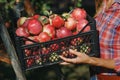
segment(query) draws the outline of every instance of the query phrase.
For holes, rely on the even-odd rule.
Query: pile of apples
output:
[[[45,16],[37,14],[36,14],[31,17],[20,17],[17,22],[17,26],[16,33],[17,36],[21,36],[26,37],[34,41],[42,43],[40,42],[46,42],[48,41],[57,39],[66,37],[75,35],[79,33],[82,28],[83,30],[83,28],[88,22],[86,18],[87,16],[87,14],[85,10],[81,8],[76,8],[74,9],[73,9],[71,13],[64,14],[65,16],[60,15],[56,14],[52,14],[49,16]],[[88,26],[82,31],[85,32],[90,31],[90,26]],[[32,44],[32,42],[28,41],[25,42],[26,46],[28,44]]]
[[[83,28],[85,26],[88,24],[87,16],[87,12],[82,8],[75,8],[69,13],[64,13],[61,15],[56,14],[52,14],[48,16],[44,16],[42,15],[36,14],[30,17],[26,17],[24,16],[19,18],[17,22],[17,27],[15,32],[17,36],[25,37],[29,39],[31,39],[30,40],[23,40],[25,41],[25,45],[33,44],[33,42],[37,42],[39,43],[46,42],[52,40],[54,40],[66,37],[77,35]],[[66,49],[66,43],[64,42],[60,42],[62,43],[55,43],[48,46],[43,46],[40,52],[38,48],[36,48],[36,47],[32,49],[26,48],[24,52],[25,52],[25,56],[29,58],[26,59],[26,64],[28,68],[35,64],[34,63],[41,65],[43,63],[47,61],[54,62],[59,60],[58,54],[55,52],[54,51],[58,51],[56,50],[60,49],[64,51],[60,54],[66,57],[69,56],[74,57],[74,55],[70,54],[69,53]],[[80,45],[82,43],[83,39],[79,37],[71,40],[70,43],[69,47],[70,47],[74,49],[76,48],[74,46]],[[83,45],[80,47],[81,51],[79,52],[83,52],[87,53],[89,52],[85,52],[90,50],[88,46],[87,45]],[[38,55],[41,54],[45,55],[47,54],[52,51],[53,51],[49,56],[44,56],[44,58],[42,58]],[[90,27],[89,25],[82,31],[85,32],[90,31]],[[35,58],[30,57],[32,55],[33,57],[33,54]]]

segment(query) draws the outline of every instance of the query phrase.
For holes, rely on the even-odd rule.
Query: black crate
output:
[[[87,16],[87,20],[90,22],[82,29],[84,30],[87,26],[88,25],[90,25],[91,30],[87,32],[84,32],[84,34],[81,30],[79,33],[79,34],[72,36],[67,37],[55,40],[47,41],[49,42],[38,43],[31,40],[27,38],[23,37],[15,36],[15,43],[18,56],[19,60],[20,60],[22,69],[25,70],[29,70],[34,69],[39,67],[43,67],[55,64],[62,62],[62,61],[59,57],[59,55],[63,55],[63,56],[72,58],[76,56],[69,54],[69,50],[70,48],[85,53],[90,56],[99,57],[100,49],[99,51],[99,46],[98,31],[96,29],[96,24],[95,20],[91,16]],[[26,40],[33,42],[33,44],[28,45],[24,45],[24,44]]]

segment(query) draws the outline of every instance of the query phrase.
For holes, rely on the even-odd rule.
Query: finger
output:
[[[70,65],[70,63],[66,62],[61,62],[60,65]]]
[[[80,55],[80,52],[75,51],[77,50],[69,49],[70,53],[76,55],[76,56]]]
[[[76,63],[76,58],[68,58],[61,56],[60,57],[60,58],[69,63]]]

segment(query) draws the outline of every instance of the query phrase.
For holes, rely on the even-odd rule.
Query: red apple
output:
[[[41,22],[36,19],[30,19],[29,24],[28,22],[28,27],[27,27],[29,32],[34,35],[38,35],[42,30],[42,24],[40,23]]]
[[[71,15],[74,19],[78,20],[82,19],[86,19],[87,14],[85,10],[81,8],[76,8],[72,11]]]
[[[56,14],[55,14],[51,16],[52,25],[56,28],[59,28],[63,26],[65,22],[64,23],[64,19],[60,16]]]
[[[27,67],[31,67],[33,65],[34,61],[34,59],[32,58],[28,58],[26,61],[26,63]]]
[[[17,27],[20,27],[22,25],[24,25],[22,24],[26,21],[27,17],[20,17],[17,21]]]
[[[55,29],[52,25],[48,24],[43,27],[43,32],[47,32],[52,39],[55,37]]]
[[[50,49],[53,51],[55,51],[59,49],[59,45],[55,43],[50,45]]]
[[[50,52],[50,48],[43,47],[42,50],[42,54],[45,55],[43,54],[48,54]]]
[[[38,37],[39,42],[45,42],[51,40],[51,37],[47,34],[49,33],[43,32],[41,32]]]
[[[33,18],[27,18],[23,24],[21,25],[26,28],[27,28],[29,21]]]
[[[70,17],[66,19],[68,20],[65,22],[65,27],[70,30],[74,30],[76,28],[77,22],[76,20]]]
[[[57,38],[62,38],[66,37],[71,36],[73,35],[71,30],[69,30],[65,27],[61,27],[60,29],[57,29],[56,34]]]
[[[77,26],[77,30],[78,32],[82,30],[84,26],[85,26],[89,23],[88,22],[86,19],[82,19],[78,21]],[[82,31],[85,32],[90,30],[90,26],[88,26]]]
[[[77,35],[78,33],[78,31],[74,31],[73,34],[73,35]]]
[[[39,19],[40,15],[39,14],[35,14],[32,18],[37,19]]]
[[[28,49],[25,49],[24,51],[26,56],[30,56],[32,52],[32,51]]]
[[[16,34],[17,36],[21,36],[28,37],[29,35],[29,34],[26,28],[22,27],[18,27],[16,30]]]
[[[33,41],[36,41],[34,42],[39,42],[37,38],[39,36],[30,36],[26,38],[31,39],[25,41],[25,45],[33,44],[34,43]],[[30,40],[34,40],[32,41],[30,41]]]

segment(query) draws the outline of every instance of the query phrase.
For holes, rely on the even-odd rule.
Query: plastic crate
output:
[[[82,31],[78,32],[80,33],[76,35],[63,38],[49,41],[48,42],[38,43],[33,41],[29,39],[28,38],[15,36],[15,40],[16,48],[18,55],[19,61],[20,59],[21,65],[23,70],[29,70],[34,69],[39,67],[43,67],[55,64],[62,62],[62,61],[59,57],[59,55],[62,55],[66,57],[70,57],[71,58],[76,56],[69,54],[69,50],[70,48],[84,53],[90,56],[92,56],[99,57],[99,53],[100,53],[99,49],[99,45],[98,32],[96,29],[96,24],[95,20],[91,16],[87,16],[87,20],[90,22],[82,29],[83,31],[87,26],[88,25],[90,25],[91,30],[87,32],[85,32],[83,33]],[[26,40],[33,42],[33,44],[28,45],[24,45]]]

